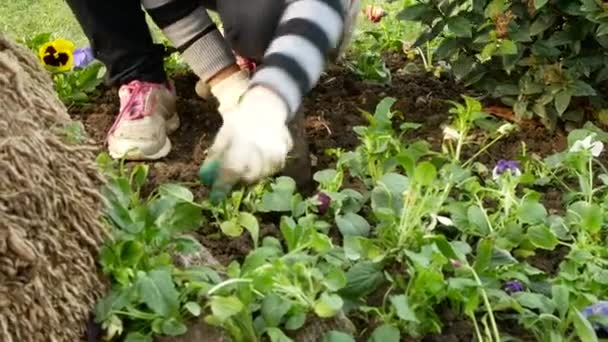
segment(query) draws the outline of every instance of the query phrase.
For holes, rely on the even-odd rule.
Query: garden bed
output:
[[[303,106],[307,119],[306,123],[313,163],[315,171],[335,166],[334,158],[325,154],[327,148],[355,149],[359,142],[352,128],[367,122],[358,109],[372,112],[380,100],[388,96],[398,99],[392,109],[404,114],[402,120],[423,124],[420,128],[407,134],[407,138],[427,140],[436,150],[440,147],[444,135],[442,125],[448,121],[450,104],[446,100],[461,101],[462,88],[450,80],[434,78],[426,75],[405,75],[397,70],[396,66],[403,65],[405,61],[392,57],[391,67],[394,77],[390,87],[360,81],[345,68],[337,66],[330,69],[306,100]],[[214,110],[215,104],[199,99],[194,91],[196,77],[190,74],[173,76],[178,94],[178,108],[182,123],[180,129],[172,135],[173,149],[168,157],[160,161],[150,163],[150,189],[167,182],[197,182],[197,172],[205,152],[221,123],[219,115]],[[565,149],[567,143],[565,134],[560,131],[551,132],[540,126],[524,126],[490,148],[477,159],[490,168],[500,159],[514,159],[520,154],[524,142],[527,151],[544,157]],[[71,109],[71,115],[84,123],[87,131],[101,146],[118,110],[117,92],[113,89],[102,89],[101,94],[94,98],[91,104]],[[203,244],[210,249],[216,258],[225,265],[234,260],[242,261],[252,248],[251,239],[246,235],[233,239],[222,236],[215,228],[204,227],[197,234]],[[474,333],[470,321],[456,315],[447,308],[438,308],[437,312],[444,325],[443,334],[424,337],[422,341],[471,341]],[[534,266],[548,273],[555,273],[568,248],[559,248],[555,251],[538,253],[528,261]],[[557,189],[538,189],[545,192],[542,200],[549,211],[559,211],[562,206],[561,194]],[[267,235],[279,237],[278,218],[270,215],[260,218],[260,237]],[[514,322],[503,322],[500,326],[500,330],[528,341],[534,339]],[[375,323],[366,321],[358,317],[351,317],[360,330],[370,329]],[[464,156],[470,156],[474,151],[464,150]],[[200,190],[197,195],[204,196],[204,190]],[[404,341],[421,340],[404,338]]]

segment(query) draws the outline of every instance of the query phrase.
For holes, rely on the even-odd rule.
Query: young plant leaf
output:
[[[181,201],[188,202],[194,202],[194,196],[190,190],[180,185],[176,184],[162,184],[159,188],[159,192],[161,196],[172,197]]]
[[[278,327],[280,324],[282,319],[288,312],[292,306],[290,302],[281,298],[278,295],[271,293],[263,299],[262,305],[261,312],[265,322],[270,327]]]
[[[597,336],[590,322],[575,308],[570,308],[570,314],[575,330],[576,334],[582,342],[597,342],[598,340]]]
[[[266,332],[270,339],[270,342],[293,342],[293,340],[285,335],[281,329],[275,327],[271,327],[266,329]]]
[[[494,243],[492,239],[487,238],[479,241],[477,248],[477,254],[475,259],[474,268],[477,273],[480,273],[486,270],[491,264],[493,256],[493,247]]]
[[[336,223],[343,237],[344,236],[368,236],[370,231],[370,226],[368,222],[361,216],[357,214],[353,213],[346,213],[345,215],[337,216],[336,219]]]
[[[338,313],[342,309],[343,301],[341,297],[335,294],[331,294],[323,293],[314,305],[314,310],[317,315],[322,318],[327,318],[332,317]]]
[[[538,248],[541,248],[547,250],[553,250],[557,245],[559,241],[555,235],[547,226],[543,225],[536,225],[529,228],[527,234],[529,238],[531,243]]]
[[[221,322],[223,322],[242,311],[244,307],[243,303],[236,297],[234,296],[225,297],[221,296],[213,296],[210,300],[211,309],[214,316]]]
[[[138,280],[138,288],[139,294],[146,305],[156,313],[164,317],[168,317],[178,309],[179,302],[178,300],[179,294],[175,288],[169,269],[158,269],[142,275]]]
[[[187,332],[187,328],[185,324],[176,320],[175,318],[170,318],[168,319],[163,321],[161,327],[162,333],[169,336],[177,336],[185,334]]]
[[[419,322],[417,318],[415,313],[409,304],[408,298],[404,295],[391,296],[390,300],[392,304],[396,311],[398,317],[404,321],[415,322]]]
[[[437,175],[437,171],[434,165],[429,162],[425,161],[420,163],[416,168],[414,174],[414,178],[417,183],[423,186],[430,186],[435,180]]]
[[[240,212],[238,218],[238,224],[246,229],[250,234],[252,238],[254,246],[254,249],[258,247],[259,233],[259,225],[257,220],[255,216],[250,213],[246,212]]]
[[[220,224],[220,228],[222,232],[226,235],[230,237],[238,237],[242,235],[243,231],[243,227],[234,220],[228,220],[230,221],[225,221]]]
[[[130,332],[126,337],[124,341],[125,342],[152,342],[155,340],[149,335],[145,335],[139,332]]]
[[[325,334],[322,340],[322,342],[355,342],[355,339],[351,336],[343,332],[332,330]]]
[[[387,324],[383,324],[375,329],[371,336],[368,340],[368,342],[399,342],[401,337],[399,330],[395,327],[391,325]]]
[[[535,201],[529,200],[525,200],[521,205],[518,211],[518,216],[522,223],[534,224],[543,222],[547,217],[547,211],[544,206],[540,203]]]

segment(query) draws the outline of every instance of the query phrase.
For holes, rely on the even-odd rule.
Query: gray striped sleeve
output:
[[[291,118],[298,109],[305,94],[309,92],[318,81],[325,66],[327,56],[331,49],[337,48],[343,32],[344,14],[345,10],[340,0],[291,0],[287,6],[281,19],[274,38],[267,50],[261,67],[252,78],[251,86],[260,85],[269,87],[282,96],[290,108]]]
[[[173,45],[181,52],[185,61],[202,80],[206,81],[225,68],[235,63],[235,58],[231,50],[204,8],[197,1],[183,2],[176,0],[142,0],[142,4],[148,13]]]

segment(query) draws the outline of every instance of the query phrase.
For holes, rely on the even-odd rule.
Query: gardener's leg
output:
[[[157,159],[163,157],[169,153],[171,146],[167,133],[177,129],[179,122],[175,103],[176,99],[173,89],[166,80],[163,64],[164,47],[153,43],[139,0],[67,0],[90,41],[96,58],[106,65],[110,81],[115,85],[119,86],[120,110],[115,121],[108,134],[108,147],[110,155],[115,158],[142,159]]]
[[[89,40],[96,58],[105,64],[110,81],[115,85],[126,84],[134,80],[161,83],[166,80],[163,64],[164,47],[153,43],[139,0],[67,0],[68,3]]]

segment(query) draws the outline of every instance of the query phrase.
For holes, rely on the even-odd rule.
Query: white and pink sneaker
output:
[[[108,146],[110,157],[117,159],[124,158],[130,160],[154,160],[164,157],[170,152],[171,143],[167,135],[178,129],[180,123],[176,110],[176,97],[173,85],[169,83],[163,84],[138,81],[133,81],[123,86],[119,89],[120,105],[120,111],[108,135]]]

